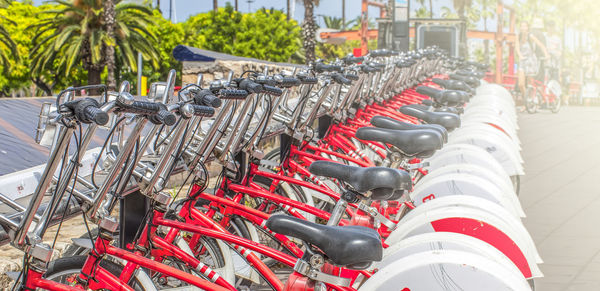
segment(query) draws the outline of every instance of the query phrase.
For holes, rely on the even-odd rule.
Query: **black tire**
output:
[[[280,162],[280,149],[278,148],[276,148],[267,153],[264,158],[265,160],[269,160],[277,162]]]
[[[69,284],[66,279],[74,275],[78,275],[83,267],[88,256],[70,256],[60,258],[49,263],[47,271],[43,276],[47,279],[65,284]],[[111,261],[105,260],[101,260],[100,266],[114,275],[118,277],[122,273],[123,267]],[[134,276],[131,282],[128,283],[134,290],[139,291],[147,290],[143,286]]]

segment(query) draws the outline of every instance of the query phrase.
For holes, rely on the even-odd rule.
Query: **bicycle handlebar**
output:
[[[89,98],[85,98],[80,100],[72,101],[65,103],[64,105],[72,110],[77,120],[87,124],[91,123],[95,123],[99,125],[104,125],[108,123],[109,118],[108,114],[100,109],[100,105],[95,99]]]
[[[242,100],[246,98],[249,94],[249,92],[245,90],[237,89],[222,89],[218,91],[218,94],[221,99],[230,100],[228,99]]]
[[[194,103],[198,105],[211,106],[209,107],[218,108],[221,106],[221,100],[216,96],[208,89],[204,89],[199,91],[197,90],[192,91],[193,94],[194,92]]]
[[[283,94],[283,90],[279,88],[273,86],[267,85],[262,85],[263,89],[263,92],[267,94],[276,96],[280,96]]]
[[[239,79],[235,81],[238,83],[238,88],[246,91],[250,93],[262,93],[264,89],[263,90],[263,85],[257,83],[249,79],[245,78],[246,79]]]
[[[215,111],[215,109],[213,107],[201,105],[191,104],[187,104],[190,105],[192,110],[191,110],[193,115],[201,117],[211,117],[214,115]]]
[[[332,76],[332,81],[333,79],[336,83],[341,84],[347,85],[351,84],[352,81],[344,77],[342,74],[338,73],[332,73],[331,78]]]
[[[343,68],[341,66],[337,65],[330,65],[319,62],[318,62],[314,64],[314,69],[315,71],[320,73],[327,72],[341,72]]]
[[[167,109],[163,104],[157,103],[155,103],[161,107],[161,108],[158,112],[154,114],[149,116],[150,123],[151,122],[155,124],[163,124],[169,126],[173,125],[176,123],[177,119],[175,115],[169,111]]]
[[[318,78],[310,76],[298,76],[302,84],[317,84],[318,82]]]

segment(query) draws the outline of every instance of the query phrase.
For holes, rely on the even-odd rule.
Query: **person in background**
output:
[[[539,17],[535,17],[532,24],[531,30],[531,34],[535,39],[539,40],[539,43],[534,41],[532,44],[533,46],[534,52],[539,62],[539,67],[537,75],[535,77],[536,80],[544,82],[545,77],[545,69],[548,64],[550,57],[546,45],[546,36],[544,33],[545,29],[543,20]]]
[[[522,97],[525,96],[526,88],[526,76],[532,77],[538,75],[540,66],[538,58],[536,54],[536,48],[543,48],[544,56],[547,56],[548,54],[544,45],[538,38],[529,31],[529,23],[523,20],[520,24],[520,30],[516,42],[516,50],[519,61],[517,74],[518,76],[518,86]]]
[[[598,68],[598,57],[596,53],[589,52],[584,55],[582,68],[583,70],[583,81],[582,96],[585,106],[589,106],[593,99],[597,99],[600,95],[600,84],[597,82],[600,78],[600,71]]]
[[[545,35],[546,43],[546,47],[550,57],[547,65],[550,69],[550,79],[561,80],[561,76],[562,76],[560,64],[562,56],[562,42],[561,38],[557,32],[555,22],[550,20],[546,24],[546,37]]]

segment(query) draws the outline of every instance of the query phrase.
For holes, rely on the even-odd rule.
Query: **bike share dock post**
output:
[[[150,208],[150,199],[142,194],[138,189],[120,199],[119,218],[119,248],[126,249],[127,244],[132,243],[140,226],[145,223],[144,219],[146,214]]]

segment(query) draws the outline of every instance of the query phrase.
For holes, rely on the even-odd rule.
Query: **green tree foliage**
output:
[[[9,58],[10,65],[12,69],[0,75],[0,95],[6,96],[9,95],[11,90],[19,90],[29,88],[32,83],[38,84],[38,89],[44,91],[46,95],[51,94],[51,89],[55,86],[63,86],[82,84],[84,77],[82,68],[74,69],[69,76],[62,76],[56,79],[51,72],[56,70],[53,69],[45,71],[36,76],[31,75],[30,65],[31,61],[30,56],[30,52],[33,47],[32,40],[35,35],[35,30],[29,29],[47,16],[40,12],[51,9],[54,9],[54,5],[46,5],[36,6],[15,1],[5,9],[0,9],[0,21],[4,20],[7,24],[6,29],[15,43],[19,58]],[[36,92],[30,92],[29,94],[36,94]]]
[[[148,26],[148,31],[157,38],[156,48],[158,55],[158,65],[155,69],[151,63],[145,62],[142,71],[144,76],[148,77],[148,83],[166,80],[169,69],[176,69],[179,73],[181,70],[181,62],[174,59],[172,53],[174,48],[180,44],[187,43],[183,23],[173,23],[163,17],[160,11],[154,9],[152,17],[152,24]],[[136,72],[129,69],[117,60],[117,65],[120,72],[120,78],[118,81],[126,80],[130,81],[133,85],[137,85],[137,76]],[[177,75],[179,81],[181,78],[181,74]],[[121,53],[117,50],[117,54]]]
[[[217,12],[213,11],[206,13],[201,13],[190,17],[183,25],[186,40],[188,45],[205,49],[231,54],[234,50],[234,44],[238,29],[236,26],[241,22],[242,14],[234,10],[230,4],[223,8],[219,8]]]
[[[0,14],[0,65],[4,71],[8,72],[10,65],[10,59],[18,59],[18,53],[16,45],[13,41],[9,33],[5,27],[6,24],[13,24],[15,23],[6,18],[6,16]],[[0,9],[5,10],[10,4],[11,0],[0,0]]]
[[[420,4],[420,8],[418,8],[415,12],[415,17],[420,18],[429,18],[433,17],[432,12],[432,8],[430,5],[429,9],[426,7],[425,0],[419,0],[415,1],[419,4]]]
[[[353,52],[353,48],[360,48],[360,40],[353,40],[351,41],[347,41],[343,44],[338,45],[334,44],[318,43],[316,50],[316,55],[318,59],[322,59],[332,61],[337,58],[341,58]],[[377,49],[377,40],[369,40],[367,46],[369,50]]]
[[[361,16],[357,16],[356,18],[346,23],[348,28],[350,25],[350,29],[348,30],[360,30],[361,28]],[[370,29],[374,29],[378,26],[377,25],[372,17],[367,19],[368,27]]]
[[[214,12],[202,13],[191,17],[183,25],[186,44],[192,46],[239,56],[257,58],[271,61],[284,62],[290,61],[291,57],[299,47],[296,40],[300,37],[300,29],[295,21],[288,21],[285,14],[281,11],[273,9],[261,9],[253,13],[242,14],[234,10],[230,4]]]
[[[69,75],[74,67],[80,64],[87,72],[88,84],[94,84],[101,83],[101,74],[105,65],[105,60],[102,53],[105,45],[118,46],[120,62],[129,68],[136,68],[136,51],[142,52],[146,59],[150,60],[156,65],[158,58],[155,48],[155,37],[146,29],[150,23],[151,8],[128,2],[118,2],[115,8],[116,16],[115,39],[107,35],[104,26],[102,14],[103,7],[101,1],[91,0],[77,0],[71,1],[55,0],[56,7],[42,12],[48,16],[35,25],[36,33],[33,39],[35,46],[32,50],[31,66],[33,75],[40,75],[49,70],[58,69],[55,74]]]
[[[299,47],[294,40],[300,36],[300,29],[295,21],[288,21],[285,13],[278,10],[263,8],[252,14],[244,14],[238,28],[233,54],[249,57],[278,62],[288,62],[291,56]]]
[[[343,28],[343,22],[342,18],[335,17],[326,15],[322,15],[322,17],[324,24],[326,28],[337,29],[342,30]],[[354,19],[347,22],[346,21],[345,27],[352,27],[356,24],[357,19]],[[357,20],[360,21],[360,18]]]

